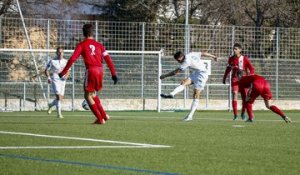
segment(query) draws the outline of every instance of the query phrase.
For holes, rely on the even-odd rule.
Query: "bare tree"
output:
[[[163,4],[167,1],[165,0],[143,0],[139,1],[131,0],[108,0],[106,4],[102,6],[103,11],[103,15],[106,19],[122,21],[129,21],[150,22],[155,21],[158,17],[158,13],[160,6],[165,5]]]
[[[13,4],[14,0],[2,0],[4,1],[0,2],[0,16],[4,15],[8,13],[11,8],[12,11],[11,7]]]
[[[225,25],[236,25],[245,26],[266,27],[270,26],[285,27],[297,27],[300,22],[300,0],[250,0],[247,1],[243,0],[228,0],[224,1],[216,0],[189,0],[189,13],[190,23],[201,24],[215,24],[219,23]],[[179,23],[183,22],[185,13],[185,0],[172,0],[170,2],[174,8],[174,12],[176,19],[172,20]]]

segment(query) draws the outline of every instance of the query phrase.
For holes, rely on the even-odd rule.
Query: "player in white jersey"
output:
[[[55,94],[56,98],[50,103],[48,105],[49,108],[47,112],[48,112],[49,115],[52,111],[52,107],[55,106],[56,106],[57,113],[57,117],[59,118],[63,118],[62,114],[61,113],[61,103],[64,97],[66,80],[69,74],[69,71],[64,78],[60,78],[58,74],[63,70],[66,65],[67,61],[67,60],[63,58],[63,48],[59,47],[58,46],[56,53],[57,56],[53,59],[48,62],[46,66],[45,73],[48,79],[48,83],[51,84],[53,91]],[[50,72],[53,75],[51,76],[50,77]]]
[[[174,89],[170,94],[161,94],[161,97],[166,98],[174,98],[175,95],[180,92],[184,90],[186,85],[187,86],[193,84],[194,86],[193,103],[192,101],[191,109],[190,113],[184,118],[184,121],[189,121],[193,119],[194,112],[195,112],[197,108],[199,103],[199,99],[201,91],[203,90],[207,80],[208,80],[208,75],[207,64],[200,58],[203,56],[210,57],[217,61],[217,57],[214,55],[210,54],[206,52],[192,52],[185,55],[181,52],[180,51],[176,53],[175,52],[174,59],[181,65],[176,69],[166,74],[160,76],[160,80],[170,76],[173,76],[189,68],[194,69],[193,73],[190,74],[188,78],[184,79],[179,86]]]

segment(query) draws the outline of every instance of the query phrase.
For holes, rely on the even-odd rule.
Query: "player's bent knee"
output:
[[[195,89],[194,96],[193,94],[194,99],[200,99],[200,93],[201,95],[200,91],[196,90]]]
[[[233,96],[237,96],[238,94],[238,92],[236,91],[232,91]]]
[[[265,104],[265,107],[268,109],[270,109],[270,105],[269,104]]]
[[[189,79],[185,79],[183,80],[182,80],[180,84],[186,86],[191,84],[191,80]]]
[[[200,96],[194,96],[194,99],[200,99]]]
[[[183,81],[179,84],[185,86],[188,84],[184,81]]]

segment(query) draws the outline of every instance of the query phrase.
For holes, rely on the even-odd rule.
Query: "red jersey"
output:
[[[237,79],[238,77],[238,73],[242,71],[244,75],[253,75],[255,70],[254,66],[252,65],[247,56],[242,55],[239,57],[233,56],[229,57],[228,61],[228,65],[225,71],[223,78],[223,81],[224,83],[230,71],[232,72],[232,80]]]
[[[79,57],[80,55],[84,58],[83,59],[87,70],[90,67],[102,67],[103,58],[104,59],[108,66],[111,72],[112,76],[116,76],[116,72],[114,66],[114,65],[104,46],[100,43],[96,41],[93,39],[88,38],[78,44],[73,54],[68,61],[67,64],[64,69],[60,74],[63,77],[72,65]]]
[[[264,79],[264,77],[257,75],[248,75],[250,76],[245,76],[241,78],[239,82],[238,81],[240,91],[242,96],[243,101],[244,101],[246,96],[250,97],[248,102],[252,104],[259,95],[261,95],[265,100],[269,100],[273,97],[272,96],[270,85],[267,80]],[[244,89],[248,89],[248,93],[246,95],[246,90]]]
[[[262,76],[258,75],[248,75],[250,76],[245,76],[240,79],[239,83],[239,87],[244,88],[249,88],[251,85],[252,84],[256,81],[260,81],[259,80],[264,82],[265,81],[266,81]]]

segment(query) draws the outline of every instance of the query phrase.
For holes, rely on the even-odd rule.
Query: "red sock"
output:
[[[252,108],[252,104],[248,103],[246,103],[245,106],[247,110],[248,115],[250,120],[253,120],[253,113]]]
[[[232,103],[233,110],[234,116],[237,116],[238,115],[237,108],[237,101],[233,100]]]
[[[98,96],[93,97],[94,100],[96,105],[97,105],[97,107],[99,111],[105,120],[107,120],[107,116],[106,118],[107,115],[103,108],[103,106],[101,104],[100,100]]]
[[[246,106],[244,105],[246,105],[244,101],[242,104],[242,107],[241,114],[245,114]]]
[[[104,122],[103,117],[102,117],[100,112],[99,111],[97,106],[96,103],[92,105],[89,105],[89,106],[91,110],[98,120],[99,120],[100,124],[104,124]]]
[[[270,105],[270,110],[279,115],[282,117],[286,116],[284,114],[277,106],[273,105],[271,107]]]

